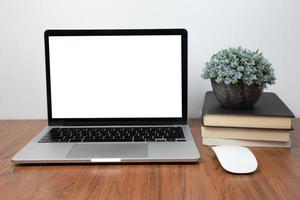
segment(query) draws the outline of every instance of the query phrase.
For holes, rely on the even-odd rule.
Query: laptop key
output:
[[[65,138],[59,141],[61,143],[68,143],[70,140],[70,138]]]
[[[146,141],[149,142],[155,142],[155,139],[151,138],[147,138]]]
[[[178,142],[185,142],[187,140],[180,138],[175,140]]]
[[[157,142],[165,142],[167,140],[163,138],[159,138],[159,139],[154,140]]]

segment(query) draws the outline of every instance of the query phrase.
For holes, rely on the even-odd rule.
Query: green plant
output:
[[[226,85],[238,83],[240,81],[248,85],[256,84],[265,87],[269,84],[270,85],[274,84],[276,79],[275,76],[274,71],[271,64],[268,60],[264,58],[262,53],[258,51],[253,51],[239,47],[237,48],[230,48],[222,50],[212,56],[209,62],[207,62],[205,67],[203,71],[202,78],[207,79],[214,79],[218,83],[224,82]]]

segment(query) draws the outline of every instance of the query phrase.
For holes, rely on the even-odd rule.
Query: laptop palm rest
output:
[[[123,144],[119,143],[115,144],[94,144],[88,143],[90,144],[74,144],[73,146],[67,155],[66,158],[99,158],[143,158],[148,156],[148,144]]]

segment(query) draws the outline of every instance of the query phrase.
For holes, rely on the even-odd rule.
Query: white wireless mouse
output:
[[[212,147],[212,148],[216,155],[222,167],[227,171],[233,173],[241,174],[254,172],[257,169],[258,165],[257,161],[254,155],[248,148],[240,146],[226,145],[222,145],[220,146],[216,146]]]

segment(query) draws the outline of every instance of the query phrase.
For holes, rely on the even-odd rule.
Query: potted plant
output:
[[[222,50],[212,56],[209,62],[207,62],[202,74],[202,78],[211,80],[211,84],[216,97],[220,104],[225,107],[236,108],[250,108],[255,104],[268,84],[271,85],[275,83],[275,75],[271,64],[263,55],[259,50],[253,51],[239,47],[237,48],[230,48]]]

